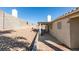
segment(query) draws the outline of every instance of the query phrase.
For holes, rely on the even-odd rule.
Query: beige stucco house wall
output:
[[[63,16],[62,16],[56,20],[54,21],[52,21],[52,28],[48,28],[50,29],[50,34],[56,37],[58,40],[66,45],[71,48],[79,48],[79,9],[73,12],[70,12],[70,13]],[[59,25],[59,29],[58,27]],[[73,20],[75,21],[72,21]],[[58,24],[59,23],[61,24]],[[51,26],[51,25],[50,24],[50,26]]]
[[[71,24],[67,23],[69,19],[67,18],[65,19],[64,19],[57,21],[52,24],[52,29],[50,31],[51,34],[55,36],[58,40],[70,47],[70,25]],[[60,21],[61,23],[61,29],[59,29],[58,30],[57,25]]]
[[[18,18],[15,17],[9,14],[5,13],[2,11],[0,11],[0,30],[6,30],[10,29],[8,30],[15,29],[20,29],[28,25],[27,24],[27,23]]]
[[[77,18],[72,18],[70,22],[70,32],[71,42],[71,46],[72,48],[76,47],[74,48],[79,48],[79,17],[75,17]]]

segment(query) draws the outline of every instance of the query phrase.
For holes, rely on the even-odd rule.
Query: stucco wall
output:
[[[66,19],[62,19],[57,21],[52,24],[52,30],[51,28],[50,33],[56,37],[59,41],[65,44],[69,47],[71,47],[70,44],[70,24],[68,23],[69,19],[70,18],[64,18]],[[60,22],[61,22],[61,29],[58,29],[57,27],[57,23]]]
[[[50,29],[50,33],[53,35],[60,41],[66,45],[71,48],[79,48],[79,12],[75,12],[77,13],[74,13],[70,15],[63,17],[65,18],[61,18],[61,19],[56,21],[52,23],[52,29]],[[62,28],[61,29],[57,29],[57,23],[60,22],[62,23]],[[75,19],[73,19],[74,17]],[[77,17],[78,18],[76,18],[76,17]]]
[[[79,16],[78,18],[72,19],[71,18],[72,21],[70,23],[70,29],[71,33],[70,31],[71,37],[71,48],[79,48]]]

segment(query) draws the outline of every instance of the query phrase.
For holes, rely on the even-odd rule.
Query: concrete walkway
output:
[[[47,45],[44,43],[40,41],[38,43],[38,51],[55,51],[55,50],[51,48]]]
[[[58,41],[55,37],[50,35],[51,34],[44,34],[44,35],[39,37],[38,47],[39,45],[38,49],[42,51],[70,51],[70,49],[68,49],[65,45]]]

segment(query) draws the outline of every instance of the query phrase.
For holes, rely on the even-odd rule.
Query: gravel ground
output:
[[[36,32],[32,31],[32,29],[29,25],[28,27],[16,30],[12,30],[1,32],[0,30],[0,51],[26,51],[30,48],[28,47],[30,46],[32,42],[34,37],[35,37]]]

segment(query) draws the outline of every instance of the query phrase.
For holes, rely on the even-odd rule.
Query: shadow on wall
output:
[[[27,42],[20,41],[22,40],[23,40],[23,39],[27,41],[28,40],[23,37],[17,37],[13,38],[4,36],[0,36],[0,51],[28,51],[29,49],[28,45],[30,44]]]

